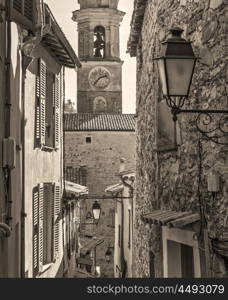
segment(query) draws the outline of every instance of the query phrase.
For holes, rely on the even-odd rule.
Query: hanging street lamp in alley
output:
[[[101,211],[101,207],[99,203],[97,202],[99,201],[95,201],[93,204],[92,209],[93,217],[96,223],[98,223],[100,219]]]
[[[189,95],[190,88],[194,71],[197,58],[194,54],[191,43],[187,41],[181,37],[183,30],[179,28],[175,28],[170,30],[172,36],[167,41],[163,43],[162,47],[161,56],[157,58],[162,87],[163,95],[166,97],[168,105],[173,108],[181,108],[184,103],[184,99],[186,99]],[[176,103],[175,100],[179,100]]]
[[[160,55],[155,59],[157,62],[163,94],[166,100],[167,105],[171,108],[174,122],[176,122],[178,114],[183,113],[194,113],[198,114],[196,120],[196,126],[198,130],[205,138],[218,144],[228,145],[228,110],[198,109],[182,109],[182,108],[189,98],[190,89],[196,64],[198,58],[195,55],[190,41],[187,41],[181,37],[183,30],[177,27],[170,30],[171,36],[167,41],[163,42]]]
[[[105,258],[107,263],[110,263],[112,254],[110,247],[109,246],[105,254]]]

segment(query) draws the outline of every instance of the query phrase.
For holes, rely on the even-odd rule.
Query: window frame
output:
[[[57,151],[60,147],[60,140],[61,122],[60,117],[61,113],[62,93],[62,70],[59,74],[55,74],[48,69],[45,62],[41,57],[37,61],[37,68],[38,70],[36,76],[36,102],[35,125],[35,148],[40,148],[41,150],[52,151]],[[51,136],[47,137],[47,127],[51,127]],[[53,80],[51,89],[47,83],[50,77]],[[53,124],[50,126],[50,121]]]
[[[61,189],[59,183],[42,183],[33,188],[33,206],[32,210],[33,212],[32,216],[33,220],[33,277],[39,276],[49,269],[55,262],[58,259],[60,250],[60,224],[61,202]],[[50,211],[45,211],[47,203],[47,194],[46,190],[47,186],[49,189],[49,197],[51,198],[49,204],[52,211],[51,212],[52,217],[51,222],[51,240],[49,235],[49,240],[50,244],[48,246],[47,236],[47,232],[45,232],[45,228],[46,230],[50,224],[44,220],[46,216],[48,220],[50,216]],[[51,252],[47,254],[47,248]]]

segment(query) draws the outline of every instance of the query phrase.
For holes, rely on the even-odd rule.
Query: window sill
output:
[[[57,148],[53,148],[48,146],[42,146],[41,150],[49,152],[57,151],[58,149]]]
[[[171,152],[177,152],[179,147],[179,145],[170,145],[166,146],[161,146],[154,150],[158,153],[162,153]]]

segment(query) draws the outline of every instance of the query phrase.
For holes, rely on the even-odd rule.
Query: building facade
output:
[[[130,173],[123,170],[119,175],[121,180],[118,184],[110,186],[106,189],[106,193],[111,194],[115,203],[115,241],[113,249],[109,248],[114,252],[114,278],[132,278],[133,276],[132,270],[133,256],[133,242],[134,212],[133,197],[135,176],[134,173]]]
[[[183,37],[191,41],[195,54],[201,58],[197,63],[192,85],[189,101],[184,108],[191,109],[227,109],[227,91],[225,87],[227,80],[227,56],[226,45],[227,27],[226,22],[228,10],[226,1],[211,0],[207,1],[190,0],[162,1],[135,0],[128,49],[130,55],[137,58],[137,155],[135,201],[134,252],[133,250],[134,264],[133,276],[139,277],[227,277],[228,272],[227,265],[228,250],[227,243],[228,230],[227,223],[227,177],[228,171],[227,146],[216,144],[207,139],[203,139],[201,134],[196,130],[195,121],[196,115],[189,115],[181,114],[178,119],[177,137],[174,137],[175,132],[171,114],[163,100],[157,65],[153,58],[158,57],[161,43],[167,39],[170,28],[178,26],[184,30]],[[209,178],[212,178],[212,184],[218,186],[216,191],[213,195]],[[173,144],[176,138],[178,143],[177,147]],[[227,132],[223,123],[224,132]]]
[[[119,161],[123,156],[126,160],[126,165],[129,170],[135,170],[135,126],[134,115],[110,114],[65,114],[65,169],[67,178],[78,183],[85,184],[89,190],[88,200],[81,200],[82,206],[81,223],[88,223],[92,212],[92,206],[95,200],[98,200],[101,206],[101,216],[98,225],[90,224],[81,227],[81,236],[87,236],[91,239],[96,237],[104,238],[104,243],[99,246],[99,251],[97,251],[97,266],[101,266],[101,277],[113,277],[113,261],[108,265],[105,260],[105,253],[109,245],[114,245],[114,233],[115,229],[114,212],[115,202],[110,198],[106,197],[105,190],[108,186],[115,183],[119,175]]]
[[[4,190],[0,200],[3,234],[7,234],[9,228],[9,237],[1,240],[0,253],[2,277],[63,277],[63,263],[62,214],[63,172],[63,148],[62,137],[63,125],[62,120],[64,96],[64,67],[75,68],[80,66],[79,60],[70,45],[56,21],[48,6],[41,1],[33,1],[17,0],[3,2],[3,22],[0,27],[6,51],[2,55],[6,68],[3,78],[5,86],[4,104],[2,121],[4,130],[3,149],[4,149],[2,166]]]

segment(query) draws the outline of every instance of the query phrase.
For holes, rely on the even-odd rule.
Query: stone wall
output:
[[[103,131],[99,132],[85,132],[65,132],[65,151],[66,155],[65,162],[65,166],[76,168],[83,165],[87,172],[86,184],[89,190],[89,194],[94,196],[94,199],[86,200],[86,213],[91,212],[93,203],[96,198],[95,196],[104,196],[106,187],[116,184],[119,180],[119,172],[120,158],[126,158],[126,170],[135,170],[135,132],[123,132],[119,131],[113,132],[107,132]],[[114,277],[113,268],[113,257],[111,262],[108,265],[105,260],[105,253],[109,244],[114,245],[114,227],[111,226],[111,221],[110,210],[114,208],[115,202],[111,199],[99,200],[102,209],[101,218],[98,225],[93,227],[93,236],[104,238],[104,243],[97,247],[97,266],[101,266],[101,277]],[[91,143],[86,143],[86,138],[91,138]]]
[[[147,2],[137,49],[137,124],[136,207],[136,212],[134,242],[134,276],[139,277],[149,277],[149,249],[155,254],[155,263],[156,277],[163,277],[162,258],[161,229],[158,225],[148,229],[141,220],[141,214],[146,213],[154,209],[168,209],[190,211],[200,211],[198,187],[199,175],[199,134],[196,130],[194,120],[195,116],[184,115],[178,116],[182,139],[177,151],[169,151],[163,152],[157,148],[159,128],[157,110],[157,103],[160,96],[157,66],[152,59],[158,55],[160,48],[160,43],[166,39],[170,28],[176,26],[184,29],[183,37],[192,41],[195,54],[201,58],[197,64],[190,94],[190,101],[186,104],[186,108],[200,108],[227,109],[228,104],[226,87],[227,79],[227,24],[228,10],[226,1],[218,0],[164,0],[158,1],[152,0]],[[221,146],[202,139],[202,183],[200,187],[201,203],[204,208],[209,237],[224,240],[228,237],[227,195],[228,185],[228,146]],[[212,265],[212,277],[228,277],[227,262],[222,256],[218,256],[211,249],[210,258]],[[207,190],[207,175],[212,169],[220,174],[220,191],[214,200]]]

